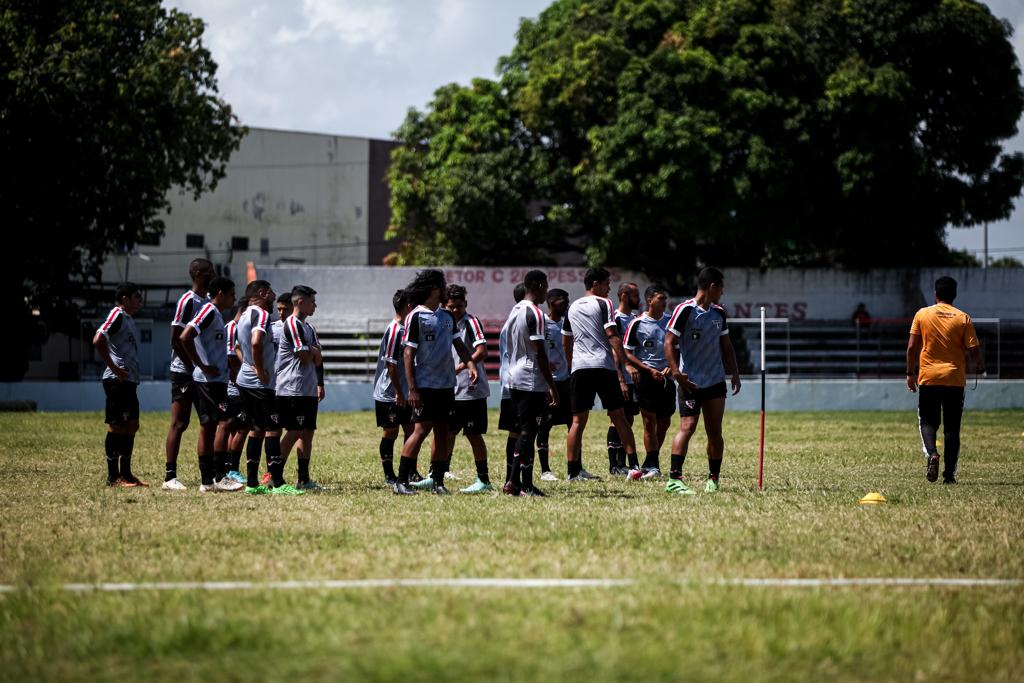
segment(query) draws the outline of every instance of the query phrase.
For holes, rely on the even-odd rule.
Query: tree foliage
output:
[[[214,61],[202,43],[203,21],[176,10],[163,8],[158,0],[0,0],[0,154],[4,161],[6,178],[0,189],[6,235],[28,246],[9,257],[4,269],[5,291],[21,293],[16,304],[23,315],[29,306],[42,310],[45,318],[67,306],[80,283],[97,278],[106,255],[162,233],[161,211],[169,208],[167,193],[174,186],[195,196],[215,186],[244,132],[227,104],[218,97]]]
[[[973,0],[557,0],[535,20],[522,21],[512,53],[501,60],[490,111],[501,112],[501,130],[515,131],[516,155],[498,160],[499,149],[489,148],[486,158],[449,160],[439,149],[468,129],[441,89],[426,118],[414,111],[400,133],[402,162],[391,182],[418,187],[415,206],[402,191],[392,196],[400,233],[415,243],[444,241],[447,259],[470,262],[476,254],[462,239],[490,232],[495,221],[502,236],[522,229],[503,214],[510,194],[474,202],[474,213],[450,217],[471,227],[449,232],[448,217],[436,213],[428,223],[420,207],[436,201],[455,208],[472,188],[449,181],[448,175],[474,165],[474,177],[514,177],[518,196],[542,201],[544,230],[580,238],[590,260],[634,267],[673,282],[703,263],[757,266],[787,265],[906,266],[943,263],[948,254],[942,237],[945,225],[968,226],[1007,217],[1024,181],[1024,155],[1002,153],[1001,141],[1014,135],[1024,103],[1019,67],[1010,42],[1011,27]],[[436,127],[408,135],[409,122],[433,118]],[[520,254],[506,250],[498,255],[505,263],[522,261]]]

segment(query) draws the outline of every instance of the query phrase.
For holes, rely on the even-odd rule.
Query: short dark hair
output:
[[[955,299],[957,295],[957,281],[951,277],[947,276],[941,276],[935,282],[935,294],[938,299],[945,303],[952,303]]]
[[[115,292],[115,302],[120,302],[123,298],[127,298],[138,292],[142,291],[140,286],[131,282],[124,282],[117,285]]]
[[[467,296],[467,291],[464,286],[457,284],[451,284],[446,287],[445,298],[447,300],[461,300],[465,301]]]
[[[291,299],[293,303],[299,298],[308,298],[316,295],[317,291],[307,285],[295,285],[291,291]]]
[[[394,310],[397,313],[407,306],[409,299],[404,289],[400,289],[395,292],[392,301]]]
[[[646,302],[650,302],[654,298],[660,293],[668,296],[668,292],[667,288],[659,284],[655,283],[650,285],[645,289],[644,296]]]
[[[620,298],[632,288],[638,288],[638,284],[631,282],[622,282],[619,287],[617,294]]]
[[[432,289],[439,289],[443,292],[446,286],[446,280],[443,272],[436,269],[427,269],[418,272],[412,281],[405,289],[409,297],[410,302],[417,305],[424,303],[430,296]]]
[[[584,279],[585,287],[589,290],[595,282],[601,282],[609,280],[611,275],[609,271],[602,267],[594,267],[589,269],[585,272]]]
[[[722,271],[713,267],[705,267],[698,273],[698,288],[702,290],[706,290],[712,285],[722,285],[724,282],[724,275]]]
[[[527,290],[533,290],[542,285],[547,285],[548,279],[546,272],[534,269],[528,272],[524,278],[524,285]]]
[[[213,267],[212,262],[204,258],[196,258],[191,261],[189,267],[189,276],[194,280],[205,267]]]
[[[286,292],[279,295],[276,300],[276,303],[280,304],[284,303],[292,306],[292,298],[291,292]]]
[[[515,303],[519,303],[521,301],[525,298],[526,291],[526,287],[524,283],[519,283],[514,287],[513,291],[513,295]]]
[[[553,289],[549,289],[547,295],[547,301],[549,304],[555,301],[563,300],[568,300],[569,296],[567,291],[559,288],[555,288]]]
[[[208,287],[208,295],[211,299],[219,294],[235,288],[235,283],[229,278],[221,276],[218,276],[212,279]]]
[[[255,280],[247,284],[245,292],[245,297],[247,301],[255,298],[258,294],[259,290],[263,289],[270,290],[272,285],[266,280]]]

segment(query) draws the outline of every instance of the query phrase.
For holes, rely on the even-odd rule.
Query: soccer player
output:
[[[970,316],[952,305],[957,295],[957,283],[952,277],[942,276],[936,280],[934,292],[935,304],[919,310],[913,319],[906,353],[907,375],[907,387],[912,392],[918,392],[918,410],[920,435],[927,465],[925,478],[932,483],[938,479],[939,458],[936,441],[937,430],[944,420],[945,446],[943,484],[955,484],[960,446],[960,427],[964,402],[966,378],[965,352],[969,353],[976,372],[984,372],[984,361],[979,342]]]
[[[226,330],[221,313],[233,307],[236,297],[234,284],[229,278],[215,277],[209,284],[210,299],[187,325],[180,338],[183,347],[194,367],[193,378],[197,399],[197,410],[200,421],[200,431],[197,449],[201,479],[200,491],[237,491],[243,487],[240,483],[226,477],[228,469],[227,444],[227,387],[228,375]]]
[[[404,377],[404,368],[400,367],[403,355],[402,337],[404,333],[404,320],[412,308],[404,290],[397,290],[392,299],[395,316],[386,329],[381,341],[377,363],[373,395],[375,403],[377,425],[383,430],[379,452],[386,483],[393,487],[398,480],[393,465],[394,448],[400,426],[407,440],[412,428],[412,415],[407,400],[407,387]]]
[[[569,365],[566,358],[561,335],[562,321],[569,305],[569,297],[566,291],[558,288],[548,290],[547,297],[548,314],[545,319],[545,343],[549,365],[559,397],[558,405],[548,407],[545,420],[542,424],[536,438],[537,454],[542,473],[540,479],[544,481],[557,481],[557,476],[550,470],[549,453],[550,428],[557,425],[564,425],[568,428],[572,421]]]
[[[227,434],[229,468],[226,477],[244,484],[245,479],[239,471],[241,455],[248,432],[248,422],[243,401],[236,380],[242,364],[239,354],[238,339],[236,332],[238,321],[242,311],[241,305],[237,310],[234,318],[225,325],[226,349],[229,377],[227,385],[227,411],[228,415]],[[215,440],[222,437],[215,435]]]
[[[628,476],[633,479],[649,479],[661,476],[660,465],[660,449],[665,439],[675,409],[676,389],[664,351],[664,338],[669,316],[665,315],[668,293],[666,289],[658,285],[651,285],[645,291],[646,311],[631,322],[625,335],[624,348],[627,361],[639,374],[636,390],[644,429],[645,460],[641,467],[632,469]]]
[[[276,360],[276,393],[280,424],[289,431],[282,441],[282,459],[279,468],[275,462],[271,471],[274,490],[282,486],[286,495],[302,494],[306,490],[319,490],[319,486],[310,479],[309,468],[314,433],[317,425],[318,405],[322,389],[320,368],[322,363],[321,350],[315,332],[307,320],[316,310],[316,291],[306,285],[296,285],[291,293],[294,312],[285,321]],[[286,486],[283,476],[284,462],[293,444],[298,450],[297,468],[298,472],[296,487]]]
[[[726,374],[730,375],[733,396],[740,391],[741,385],[735,354],[729,335],[725,309],[718,304],[724,292],[724,275],[719,269],[708,267],[698,273],[698,290],[695,297],[676,306],[667,327],[663,348],[669,364],[671,375],[678,383],[680,423],[672,444],[670,479],[665,492],[690,496],[694,492],[682,482],[682,470],[690,441],[703,414],[706,434],[709,472],[704,491],[709,493],[718,491],[724,448],[722,428],[727,391],[725,380]],[[674,349],[678,341],[678,358]]]
[[[624,341],[628,326],[636,317],[634,312],[640,308],[638,284],[630,282],[620,284],[618,291],[619,305],[615,313],[615,319],[620,337]],[[609,475],[628,475],[630,471],[637,468],[638,462],[628,462],[615,426],[610,424],[608,429],[607,442],[609,462]],[[636,416],[640,411],[636,395],[636,385],[639,379],[638,369],[627,363],[622,369],[623,376],[629,389],[629,395],[625,402],[624,410],[628,424],[632,427]]]
[[[508,319],[508,380],[511,399],[516,408],[520,433],[516,451],[511,479],[503,489],[505,493],[524,496],[542,496],[546,495],[533,484],[534,447],[536,434],[546,419],[549,405],[557,408],[559,398],[548,360],[545,344],[545,318],[538,305],[546,299],[548,282],[546,272],[531,269],[524,278],[525,298],[512,309]]]
[[[461,361],[467,365],[471,384],[477,383],[477,370],[470,353],[455,332],[455,323],[451,313],[439,305],[447,284],[442,271],[426,270],[419,272],[406,289],[410,302],[416,306],[406,318],[403,356],[408,392],[408,401],[413,411],[414,430],[403,446],[397,481],[393,488],[394,494],[405,495],[416,493],[409,485],[421,446],[430,432],[434,432],[434,459],[431,464],[433,476],[417,483],[417,488],[431,488],[436,495],[449,494],[443,483],[447,464],[448,431],[454,406],[455,369],[451,358],[451,346],[455,346]]]
[[[508,342],[508,319],[499,333],[499,382],[501,386],[501,396],[498,426],[499,430],[508,432],[506,443],[506,484],[511,480],[515,451],[520,435],[516,410],[511,400],[510,390],[507,382],[508,360],[507,350]],[[522,282],[513,287],[513,295],[514,303],[518,304],[525,296],[525,286]]]
[[[132,316],[142,307],[142,292],[136,284],[126,282],[118,286],[115,292],[116,305],[109,313],[93,337],[93,346],[105,365],[101,383],[106,397],[105,420],[107,427],[105,447],[108,474],[107,486],[144,487],[149,485],[133,475],[131,465],[135,436],[139,428],[139,406],[137,391],[139,382],[138,333]]]
[[[486,380],[471,383],[466,365],[460,361],[457,350],[453,346],[452,353],[456,376],[455,400],[452,423],[450,427],[447,451],[448,469],[450,469],[456,436],[461,431],[469,442],[472,450],[477,476],[476,481],[468,487],[459,490],[461,494],[476,494],[493,491],[488,472],[487,448],[482,435],[487,433],[488,424],[487,401],[490,394],[489,386]],[[456,332],[467,349],[471,351],[471,357],[477,368],[483,368],[487,354],[486,340],[482,324],[477,317],[467,312],[467,294],[465,286],[452,284],[447,287],[445,296],[447,309],[455,320]]]
[[[259,467],[262,450],[266,450],[269,471],[283,470],[279,416],[276,391],[278,346],[270,320],[270,311],[275,302],[275,293],[267,280],[255,280],[247,284],[245,295],[247,305],[240,315],[238,330],[239,348],[242,360],[238,383],[248,418],[249,440],[246,452],[246,495],[260,495],[271,493],[278,495],[294,495],[294,487],[270,488],[259,480]]]
[[[586,295],[572,302],[565,317],[562,333],[566,356],[571,369],[571,395],[573,418],[567,440],[568,481],[599,479],[582,468],[582,441],[589,414],[594,405],[595,395],[599,397],[617,431],[626,453],[634,458],[636,450],[632,430],[626,419],[624,405],[630,394],[622,370],[625,362],[614,316],[614,307],[608,298],[610,274],[605,268],[589,268],[584,275]]]
[[[183,490],[187,487],[177,479],[177,462],[182,436],[189,426],[193,405],[198,406],[193,380],[194,367],[182,345],[180,337],[186,326],[209,300],[207,295],[210,282],[215,276],[213,265],[208,259],[198,258],[190,262],[189,273],[192,283],[192,288],[179,297],[170,329],[171,359],[170,367],[171,383],[171,421],[165,444],[166,465],[164,482],[161,488],[165,490]]]

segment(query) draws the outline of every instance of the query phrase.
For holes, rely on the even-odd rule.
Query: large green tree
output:
[[[501,92],[530,154],[520,169],[531,177],[532,199],[543,200],[545,227],[577,235],[590,260],[634,267],[679,283],[700,263],[761,266],[783,265],[906,266],[941,263],[948,257],[942,234],[947,225],[966,226],[1007,217],[1024,181],[1024,155],[1002,153],[1001,142],[1015,134],[1024,103],[1019,67],[1010,42],[1011,27],[975,0],[557,0],[535,20],[523,20],[514,50],[498,64]],[[432,155],[435,141],[428,135],[400,153]],[[419,175],[424,197],[434,192],[435,182]],[[448,248],[464,263],[462,245],[456,237]],[[505,253],[506,262],[522,261],[516,253]]]
[[[168,192],[174,186],[195,196],[215,186],[244,132],[227,104],[217,96],[216,65],[202,42],[203,22],[180,11],[163,8],[159,0],[0,0],[0,151],[7,179],[0,185],[5,237],[23,246],[8,255],[2,270],[5,291],[16,296],[17,316],[26,317],[30,309],[41,310],[43,319],[68,319],[56,313],[67,308],[84,282],[98,278],[102,263],[111,252],[130,248],[142,239],[162,234],[161,212],[169,207]],[[5,377],[19,376],[24,367],[5,364]],[[3,356],[7,359],[21,355],[16,348]]]

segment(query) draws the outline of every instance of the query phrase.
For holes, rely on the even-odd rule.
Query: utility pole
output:
[[[982,267],[987,269],[989,262],[988,237],[988,223],[985,221],[983,229],[983,260]]]

